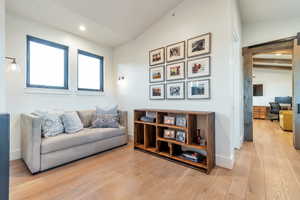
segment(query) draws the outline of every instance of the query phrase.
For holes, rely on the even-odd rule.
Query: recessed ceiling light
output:
[[[79,28],[79,30],[84,31],[86,30],[86,27],[84,25],[80,25]]]

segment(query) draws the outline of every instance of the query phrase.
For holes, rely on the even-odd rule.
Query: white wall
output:
[[[103,47],[68,33],[57,30],[50,27],[9,14],[6,19],[6,54],[13,57],[16,57],[18,63],[21,67],[21,73],[15,73],[9,72],[5,74],[8,78],[7,85],[7,109],[12,114],[11,129],[11,158],[15,159],[20,157],[20,113],[35,111],[37,109],[58,109],[69,110],[94,108],[95,105],[105,105],[116,102],[114,94],[115,90],[115,83],[112,66],[112,49],[103,46]],[[26,36],[27,34],[69,46],[69,75],[70,91],[61,93],[61,91],[57,91],[56,94],[47,94],[48,91],[54,91],[49,89],[42,93],[35,93],[36,91],[25,89],[26,51]],[[100,95],[97,93],[76,93],[77,75],[76,74],[77,66],[77,49],[83,50],[104,56],[105,64],[105,93]]]
[[[234,159],[232,139],[234,130],[233,120],[234,100],[234,83],[233,79],[234,75],[234,70],[240,70],[233,67],[233,31],[232,8],[230,0],[186,0],[174,9],[175,16],[170,12],[135,40],[114,50],[114,64],[118,75],[124,75],[125,80],[122,84],[118,85],[118,100],[122,108],[129,110],[129,128],[130,134],[133,134],[133,110],[137,108],[162,108],[191,110],[208,111],[212,111],[216,112],[216,143],[217,165],[231,168]],[[149,50],[161,47],[193,37],[208,32],[212,32],[212,51],[211,55],[212,59],[211,70],[211,100],[179,100],[149,101],[149,81],[148,74],[149,70],[148,59],[148,54]]]
[[[300,18],[293,18],[291,19],[286,19],[271,21],[262,21],[254,23],[244,24],[243,25],[243,46],[250,46],[256,44],[262,43],[275,40],[284,38],[294,36],[299,32],[300,32]]]
[[[293,75],[292,71],[286,70],[277,70],[259,69],[255,69],[254,67],[253,72],[254,76],[255,74],[255,78],[253,78],[253,84],[263,84],[263,96],[259,97],[253,97],[253,105],[258,106],[269,106],[269,102],[274,102],[275,98],[275,97],[286,96],[292,96],[293,83],[292,79]]]
[[[4,50],[5,36],[5,0],[0,0],[0,113],[3,112],[5,112],[5,94],[6,96],[5,89],[5,83],[4,66],[4,60],[5,54]]]

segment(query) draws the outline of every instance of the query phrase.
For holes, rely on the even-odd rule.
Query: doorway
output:
[[[293,102],[292,106],[293,110],[293,116],[294,142],[294,146],[299,149],[300,145],[300,117],[298,117],[298,105],[300,102],[300,91],[298,93],[297,90],[300,90],[300,83],[298,85],[296,80],[300,80],[300,34],[297,36],[269,42],[253,46],[243,48],[244,68],[243,72],[244,78],[244,141],[253,141],[253,77],[254,57],[260,54],[265,54],[278,51],[282,52],[286,51],[292,53],[292,61],[293,86]],[[254,90],[260,90],[262,86],[258,86]],[[255,67],[261,67],[260,65]],[[254,92],[260,92],[256,91]]]

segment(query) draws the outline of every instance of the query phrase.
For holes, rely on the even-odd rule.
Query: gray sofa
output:
[[[21,129],[22,139],[21,143],[22,157],[28,168],[33,174],[85,157],[129,143],[128,142],[127,119],[127,111],[119,111],[120,121],[120,128],[98,128],[96,129],[88,128],[92,122],[92,117],[95,111],[96,110],[88,110],[84,111],[77,111],[80,118],[85,128],[79,132],[74,134],[61,134],[57,136],[44,138],[42,137],[41,124],[41,120],[39,116],[32,114],[21,114]]]

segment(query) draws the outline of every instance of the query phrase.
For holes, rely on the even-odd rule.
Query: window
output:
[[[68,89],[68,47],[63,45],[33,37],[31,36],[27,36],[27,78],[26,83],[27,87],[45,88],[62,89]]]
[[[103,57],[96,55],[80,50],[78,50],[78,90],[97,91],[103,91]]]
[[[253,87],[253,96],[263,96],[263,85],[261,84],[254,84]]]

